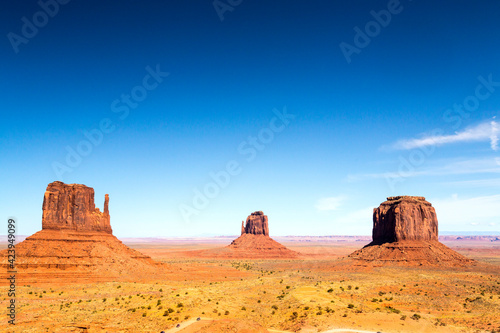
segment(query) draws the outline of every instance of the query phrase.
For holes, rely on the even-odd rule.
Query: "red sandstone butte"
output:
[[[396,196],[390,197],[377,208],[374,209],[373,216],[373,233],[372,231],[373,242],[378,243],[395,242],[407,240],[424,241],[438,241],[438,223],[436,213],[434,208],[424,197],[412,196]]]
[[[289,259],[298,257],[299,253],[291,250],[269,237],[268,217],[261,211],[257,211],[248,216],[246,220],[246,225],[242,221],[241,230],[241,236],[234,240],[228,246],[221,248],[207,250],[193,251],[189,251],[188,255],[196,257],[213,258],[223,258],[266,259]]]
[[[447,247],[438,241],[438,222],[435,210],[432,206],[424,197],[412,196],[398,196],[389,198],[378,207],[374,209],[373,222],[372,242],[363,248],[349,255],[349,258],[362,262],[368,262],[376,264],[427,265],[450,266],[463,266],[474,262]]]
[[[109,204],[109,198],[108,194],[105,195],[104,208],[104,212],[100,212],[99,208],[95,208],[94,197],[94,189],[80,184],[65,184],[59,181],[56,181],[49,184],[44,195],[42,222],[42,229],[85,231],[101,231],[112,234],[112,230],[110,225]]]
[[[22,242],[16,245],[16,266],[18,270],[18,279],[24,283],[63,283],[120,280],[137,280],[146,277],[163,275],[162,267],[147,256],[126,246],[112,234],[109,210],[109,196],[105,194],[104,213],[94,206],[94,189],[80,184],[67,184],[57,181],[48,185],[44,196],[42,222],[42,230],[28,237]],[[7,251],[0,251],[0,259],[6,263]]]
[[[268,217],[261,211],[256,211],[247,217],[245,225],[242,221],[241,236],[234,240],[230,245],[220,251],[223,256],[245,258],[296,258],[298,254],[269,237]]]
[[[246,224],[244,228],[242,227],[242,233],[258,235],[263,234],[261,235],[269,236],[268,217],[264,215],[262,211],[257,211],[252,213],[247,217]]]

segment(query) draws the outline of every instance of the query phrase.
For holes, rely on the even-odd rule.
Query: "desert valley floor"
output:
[[[67,270],[61,276],[41,269],[29,276],[23,276],[21,268],[17,285],[17,324],[13,332],[284,332],[343,332],[335,329],[347,329],[379,332],[500,332],[500,241],[494,237],[476,237],[469,239],[444,236],[439,239],[455,251],[477,261],[475,265],[464,267],[409,267],[368,265],[347,260],[346,256],[369,242],[370,237],[275,237],[277,241],[301,255],[296,259],[240,259],[204,256],[202,250],[217,249],[229,244],[234,237],[198,239],[122,239],[125,244],[164,264],[166,273],[160,278],[136,271],[133,279],[125,274],[118,279],[98,281],[86,278],[84,273]],[[7,306],[7,287],[4,280],[1,287],[3,309]],[[12,332],[12,328],[2,324],[1,332]]]

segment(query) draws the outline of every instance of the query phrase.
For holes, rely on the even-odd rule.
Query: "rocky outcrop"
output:
[[[388,197],[378,208],[374,209],[373,222],[372,242],[363,248],[350,254],[349,257],[359,262],[375,264],[420,265],[443,266],[464,266],[474,262],[452,250],[438,241],[438,222],[435,210],[430,203],[426,201],[424,197],[404,196]]]
[[[230,258],[247,259],[290,259],[299,257],[299,253],[291,250],[269,237],[268,217],[261,211],[257,211],[248,216],[245,224],[242,220],[241,231],[241,236],[231,242],[231,244],[223,248],[195,251],[191,251],[190,256],[194,256],[206,258],[217,258],[226,259]]]
[[[378,243],[395,242],[407,240],[426,241],[438,241],[438,224],[435,209],[424,197],[410,196],[396,196],[390,197],[377,208],[373,211],[373,231],[372,235],[374,243]]]
[[[241,236],[234,240],[233,240],[231,244],[222,250],[212,251],[211,253],[220,256],[231,258],[296,258],[298,254],[272,239],[269,236],[268,217],[261,211],[252,212],[247,218],[245,223],[242,222],[241,231]]]
[[[108,194],[105,195],[104,208],[104,213],[95,207],[94,198],[94,189],[80,184],[65,184],[59,181],[48,184],[44,197],[42,212],[42,229],[59,230],[90,231],[98,231],[100,232],[113,233],[110,225],[109,204],[109,198]]]
[[[247,217],[246,224],[244,229],[242,225],[242,233],[258,235],[262,235],[269,236],[268,217],[264,215],[262,211],[257,211],[252,213]]]

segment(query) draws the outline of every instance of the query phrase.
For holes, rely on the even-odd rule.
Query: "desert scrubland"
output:
[[[500,329],[500,242],[489,239],[444,241],[453,249],[478,261],[477,265],[463,268],[377,267],[350,264],[343,258],[361,245],[359,241],[343,241],[308,238],[301,241],[296,238],[292,241],[281,240],[283,244],[292,250],[305,254],[299,259],[248,260],[195,258],[190,254],[190,250],[204,250],[224,246],[224,238],[218,241],[197,239],[174,242],[165,241],[129,243],[132,247],[160,262],[165,263],[166,273],[162,279],[151,279],[146,275],[138,281],[79,282],[77,278],[65,282],[55,274],[53,281],[40,270],[43,282],[37,283],[34,276],[25,283],[21,280],[17,292],[18,306],[16,332],[159,332],[173,328],[180,323],[185,332],[189,332],[188,321],[200,317],[205,319],[192,325],[212,325],[211,331],[224,331],[224,326],[246,328],[256,332],[272,329],[294,332],[319,332],[334,328],[346,328],[390,332],[490,332]],[[2,286],[2,295],[6,294],[7,286]],[[203,330],[193,326],[191,331]]]

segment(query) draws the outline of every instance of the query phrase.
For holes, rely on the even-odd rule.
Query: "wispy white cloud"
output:
[[[430,200],[435,208],[440,226],[444,226],[448,230],[453,229],[458,231],[463,226],[471,225],[483,229],[487,229],[497,225],[492,221],[498,221],[500,218],[500,195],[483,196],[479,197],[461,198],[457,195],[452,195],[451,197],[440,199],[432,199]]]
[[[408,171],[404,172],[404,177],[430,176],[458,175],[475,174],[500,173],[500,159],[484,158],[485,159],[451,160],[442,160],[434,161],[425,167],[420,168],[418,171]],[[396,171],[392,172],[371,173],[359,174],[349,174],[346,179],[351,182],[369,179],[382,179],[403,177],[403,175],[399,172]]]
[[[459,187],[474,188],[491,187],[495,187],[500,188],[500,178],[487,178],[485,179],[466,180],[462,181],[444,182],[441,184],[445,185],[449,185]]]
[[[500,128],[499,130],[498,124],[494,121],[492,121],[491,124],[491,128],[492,128],[490,136],[491,148],[495,151],[499,150],[498,149],[498,135]]]
[[[495,120],[490,121],[492,122],[484,122],[473,127],[470,127],[462,131],[447,135],[425,135],[420,138],[416,138],[400,140],[389,147],[396,150],[407,150],[430,146],[438,146],[455,143],[466,142],[471,142],[490,141],[491,148],[496,151],[498,150],[498,136],[500,133],[500,128]]]
[[[315,206],[316,209],[320,211],[330,211],[337,210],[341,205],[344,200],[344,196],[338,196],[334,197],[330,197],[322,198],[318,200]]]

